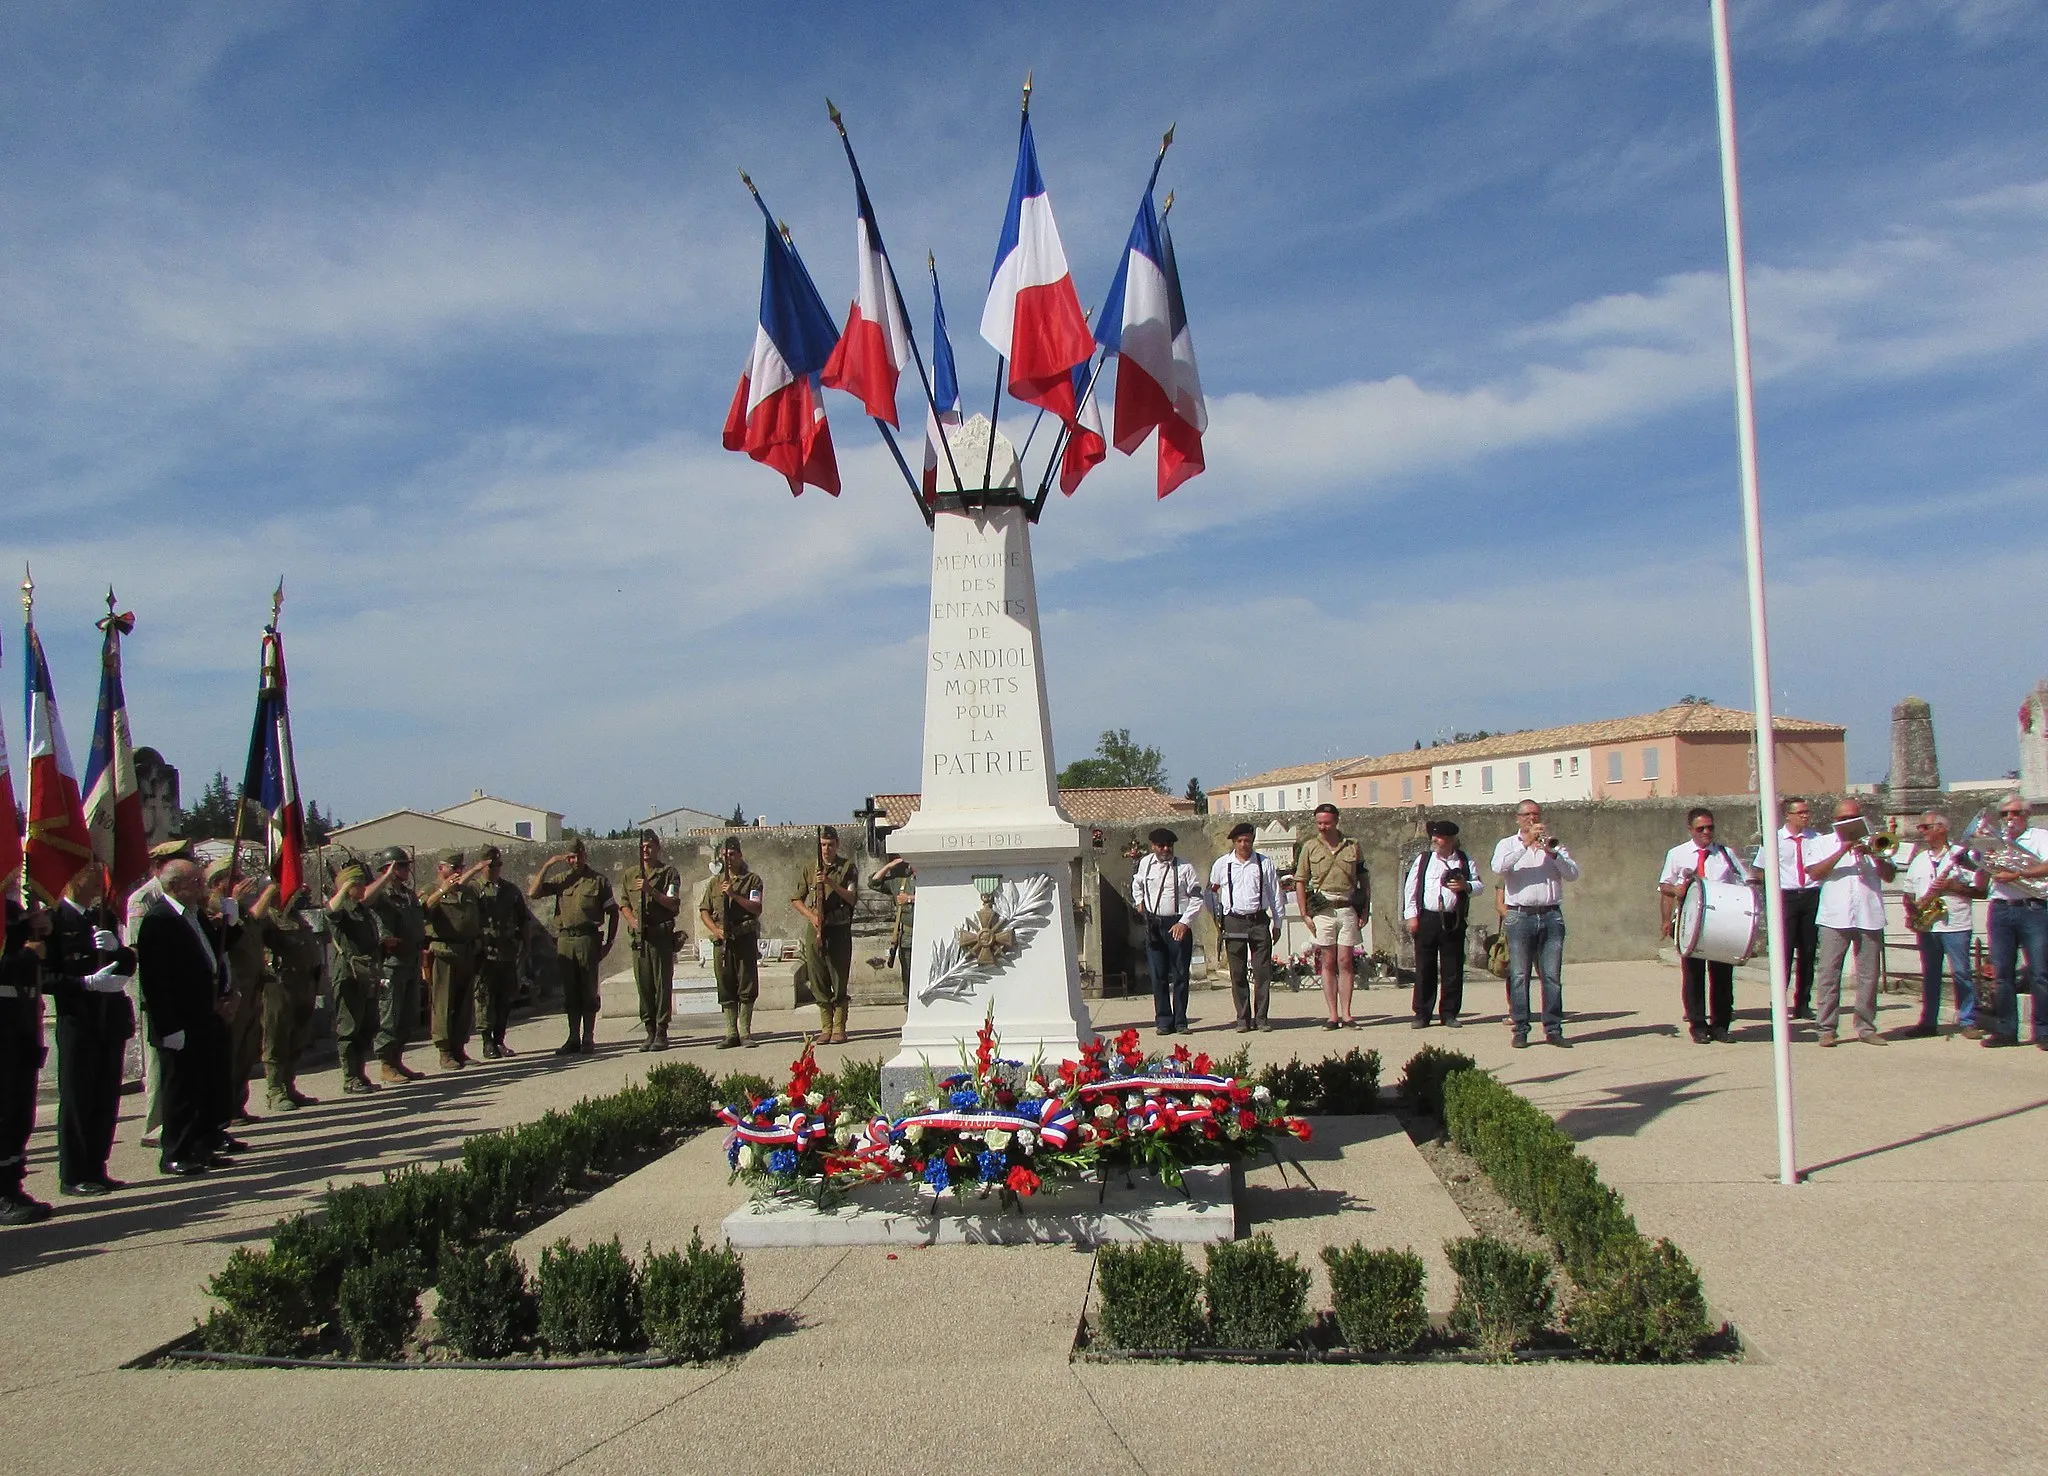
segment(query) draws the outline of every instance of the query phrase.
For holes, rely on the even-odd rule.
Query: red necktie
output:
[[[1807,874],[1803,859],[1803,835],[1795,835],[1795,853],[1798,887],[1803,890],[1808,884]]]
[[[1695,872],[1696,877],[1704,881],[1705,868],[1709,853],[1703,846],[1699,851]]]

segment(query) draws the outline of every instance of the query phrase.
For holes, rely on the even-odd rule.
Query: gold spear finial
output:
[[[1174,202],[1175,194],[1173,191],[1169,191],[1161,210],[1162,219],[1170,212]]]
[[[284,578],[281,574],[272,598],[272,607],[270,624],[273,629],[277,626],[284,597]]]
[[[778,219],[777,226],[782,238],[786,244],[793,245],[793,239],[790,230],[785,221]]]
[[[758,189],[743,165],[738,171],[744,184],[757,201],[760,197]]]
[[[1027,75],[1023,85],[1022,94],[1022,112],[1028,116],[1031,95],[1033,88],[1033,72],[1027,69]]]
[[[843,138],[846,136],[842,115],[828,96],[826,102],[829,119]]]
[[[936,269],[934,253],[928,248],[927,258],[928,272],[935,276]]]
[[[25,617],[32,613],[34,585],[31,570],[26,562],[24,568],[24,579],[21,586],[22,596],[22,601]]]
[[[1163,136],[1160,148],[1160,154],[1162,158],[1172,144],[1177,126],[1177,122],[1170,125]]]

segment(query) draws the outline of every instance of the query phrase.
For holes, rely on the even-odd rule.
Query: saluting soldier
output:
[[[906,994],[910,983],[916,885],[916,871],[904,857],[891,857],[871,874],[869,882],[873,888],[893,898],[894,915],[888,960],[891,966],[899,968]]]
[[[381,869],[362,894],[378,924],[383,972],[379,1029],[374,1047],[381,1063],[380,1079],[387,1084],[419,1079],[424,1074],[404,1064],[404,1052],[417,1030],[426,931],[425,914],[412,885],[411,858],[405,850],[393,845],[376,858]]]
[[[209,909],[225,918],[233,914],[222,904],[232,896],[243,925],[232,937],[226,949],[231,1010],[227,1017],[226,1065],[229,1118],[244,1124],[257,1120],[249,1110],[250,1081],[263,1055],[263,1019],[266,969],[265,950],[266,917],[276,896],[275,886],[254,877],[235,879],[231,888],[234,858],[226,855],[210,863],[204,874],[210,890]]]
[[[825,826],[818,831],[818,854],[804,871],[798,891],[791,900],[810,927],[803,946],[807,972],[821,1018],[821,1043],[844,1043],[847,1039],[845,1031],[852,952],[852,926],[859,876],[853,862],[838,855],[839,838],[835,827]]]
[[[342,1066],[342,1091],[346,1094],[365,1094],[377,1089],[365,1072],[380,1024],[377,1008],[382,961],[382,935],[375,916],[363,900],[369,877],[366,868],[351,862],[338,871],[335,889],[326,906],[334,953],[335,1033]]]
[[[752,1045],[751,1019],[758,992],[759,935],[765,883],[746,866],[739,838],[730,836],[722,843],[720,869],[711,877],[700,896],[699,919],[706,935],[714,940],[714,969],[718,1000],[725,1022],[725,1035],[717,1045],[721,1049]]]
[[[267,1109],[274,1111],[293,1111],[316,1100],[298,1091],[295,1068],[309,1044],[324,950],[319,932],[315,931],[307,892],[303,884],[290,899],[270,910],[262,932],[271,957],[263,1004],[263,1049]]]
[[[488,867],[481,859],[465,871],[465,856],[461,850],[449,850],[437,860],[436,885],[420,899],[426,918],[427,945],[431,972],[431,1017],[434,1043],[443,1070],[461,1069],[469,1063],[465,1048],[473,1027],[472,1013],[476,976],[477,945],[482,931],[482,909],[470,882]]]
[[[664,1051],[669,1048],[674,962],[677,945],[676,922],[681,910],[682,881],[678,870],[664,863],[660,839],[652,829],[640,832],[640,856],[638,870],[627,880],[628,899],[621,904],[633,953],[634,975],[644,1036],[641,1051]]]
[[[482,1038],[482,1054],[490,1060],[515,1055],[505,1038],[511,1007],[518,985],[520,955],[532,919],[522,891],[502,877],[502,857],[497,845],[486,845],[479,853],[485,869],[474,885],[482,915],[482,931],[479,937],[475,997]]]
[[[566,851],[545,861],[528,888],[529,899],[556,898],[557,944],[569,1036],[555,1054],[593,1053],[595,1022],[600,1005],[599,966],[614,944],[619,924],[619,911],[609,880],[586,865],[586,845],[580,837],[572,840]],[[567,869],[550,880],[549,871],[561,862]]]

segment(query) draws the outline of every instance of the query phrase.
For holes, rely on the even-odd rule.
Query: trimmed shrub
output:
[[[1273,1349],[1293,1343],[1310,1322],[1305,1301],[1311,1277],[1295,1255],[1280,1257],[1269,1235],[1262,1232],[1249,1240],[1211,1244],[1207,1249],[1204,1289],[1208,1306],[1211,1341],[1220,1348]]]
[[[339,1323],[357,1361],[388,1361],[398,1358],[420,1319],[418,1297],[422,1284],[419,1262],[409,1253],[381,1255],[347,1268],[340,1281],[338,1300]]]
[[[302,1212],[276,1223],[272,1233],[270,1251],[273,1258],[288,1256],[303,1260],[308,1272],[308,1293],[315,1321],[329,1320],[334,1314],[341,1276],[346,1266],[347,1246],[340,1235],[317,1212]]]
[[[1622,1361],[1672,1361],[1689,1357],[1711,1330],[1700,1280],[1687,1258],[1665,1238],[1651,1245],[1639,1237],[1611,1245],[1567,1313],[1566,1326],[1576,1341],[1603,1356]]]
[[[462,1149],[463,1169],[469,1183],[471,1215],[478,1224],[502,1230],[514,1228],[523,1212],[544,1207],[558,1198],[565,1188],[562,1163],[552,1133],[531,1124],[524,1127],[483,1133],[467,1138]]]
[[[537,1304],[524,1267],[508,1247],[494,1250],[452,1251],[444,1255],[441,1267],[437,1316],[443,1333],[466,1359],[498,1359],[519,1351],[531,1343],[537,1328]]]
[[[1113,1346],[1125,1348],[1179,1349],[1199,1346],[1202,1331],[1201,1278],[1176,1243],[1144,1242],[1132,1245],[1105,1244],[1097,1252],[1100,1324],[1105,1339]]]
[[[1363,1114],[1377,1111],[1379,1103],[1380,1059],[1377,1052],[1353,1047],[1342,1056],[1326,1057],[1312,1068],[1316,1081],[1316,1098],[1319,1113],[1329,1115]]]
[[[314,1294],[315,1271],[303,1256],[290,1252],[235,1249],[223,1269],[209,1280],[208,1292],[222,1304],[211,1310],[199,1332],[207,1350],[286,1358],[300,1353],[312,1329],[323,1319]]]
[[[707,1125],[714,1120],[713,1087],[710,1077],[699,1066],[689,1062],[672,1062],[653,1068],[647,1073],[646,1086],[662,1098],[662,1110],[666,1125],[671,1131],[680,1132]]]
[[[717,1107],[728,1105],[743,1107],[754,1100],[775,1095],[779,1089],[766,1078],[754,1073],[736,1070],[717,1080],[713,1093],[713,1112]]]
[[[1243,1080],[1251,1075],[1250,1055],[1252,1050],[1247,1044],[1228,1054],[1213,1056],[1212,1068],[1213,1074]]]
[[[865,1119],[881,1112],[881,1070],[885,1058],[878,1057],[871,1061],[849,1060],[841,1064],[837,1072],[822,1075],[813,1088],[834,1100],[839,1109],[853,1112],[857,1119]]]
[[[744,1327],[744,1268],[738,1255],[725,1243],[707,1247],[696,1228],[686,1248],[657,1255],[648,1247],[641,1270],[641,1294],[647,1340],[672,1358],[703,1362],[722,1356],[736,1346]]]
[[[1548,1262],[1542,1257],[1490,1237],[1478,1236],[1447,1242],[1444,1249],[1458,1278],[1458,1290],[1450,1321],[1453,1330],[1470,1339],[1489,1357],[1504,1361],[1511,1358],[1514,1348],[1528,1341],[1547,1322],[1553,1299]]]
[[[1425,1265],[1414,1252],[1393,1249],[1369,1250],[1356,1241],[1346,1248],[1325,1246],[1321,1254],[1327,1269],[1336,1319],[1346,1345],[1359,1351],[1392,1354],[1408,1351],[1428,1332],[1429,1324],[1424,1298]]]
[[[1320,1089],[1320,1084],[1315,1068],[1303,1064],[1298,1057],[1291,1057],[1287,1064],[1269,1063],[1262,1067],[1254,1078],[1254,1085],[1266,1087],[1274,1099],[1298,1111],[1306,1109],[1315,1099]]]
[[[549,1354],[619,1352],[644,1345],[644,1332],[638,1277],[615,1235],[611,1240],[576,1248],[565,1238],[544,1249],[536,1282],[539,1342]]]
[[[1449,1051],[1433,1046],[1425,1046],[1407,1061],[1400,1085],[1402,1096],[1412,1108],[1443,1121],[1445,1114],[1443,1083],[1452,1072],[1472,1069],[1476,1064],[1473,1058],[1461,1052]]]

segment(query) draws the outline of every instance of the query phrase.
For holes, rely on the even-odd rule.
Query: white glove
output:
[[[111,929],[99,928],[94,930],[92,935],[95,948],[100,951],[111,952],[118,950],[122,945],[116,934]]]
[[[186,1044],[185,1032],[181,1030],[165,1036],[159,1044],[159,1050],[182,1050]]]
[[[220,905],[222,918],[225,923],[231,926],[237,922],[239,909],[236,899],[231,896],[223,896]]]
[[[124,993],[126,980],[117,974],[115,965],[109,965],[82,979],[84,986],[88,991],[106,993]]]

